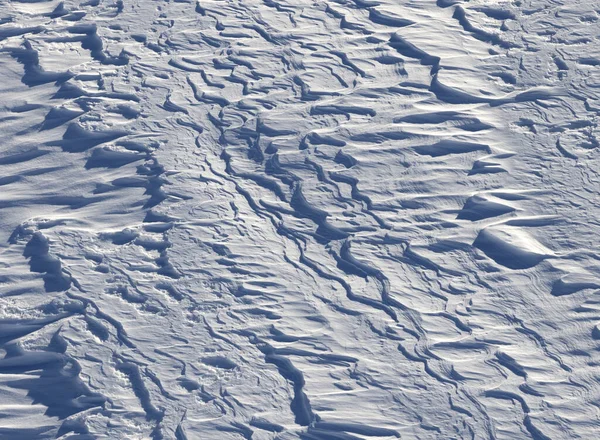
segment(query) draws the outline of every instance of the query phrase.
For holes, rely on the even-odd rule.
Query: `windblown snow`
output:
[[[0,439],[273,439],[340,440],[373,439],[591,439],[600,437],[600,161],[597,120],[600,113],[600,1],[594,0],[211,0],[0,0]]]

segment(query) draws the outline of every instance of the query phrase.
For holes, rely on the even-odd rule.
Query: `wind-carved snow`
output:
[[[598,342],[600,335],[597,199],[597,121],[599,109],[598,3],[584,2],[419,0],[398,2],[378,1],[106,1],[3,1],[0,19],[1,106],[0,195],[0,438],[305,439],[401,438],[591,438],[598,429]]]

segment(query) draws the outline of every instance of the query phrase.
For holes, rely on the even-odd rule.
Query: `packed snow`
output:
[[[600,109],[600,1],[594,0],[179,0],[0,0],[0,439],[191,439],[314,440],[399,439],[591,439],[600,437],[600,150],[598,124]]]

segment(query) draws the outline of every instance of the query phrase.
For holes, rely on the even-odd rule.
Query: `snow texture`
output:
[[[90,0],[0,0],[0,439],[348,440],[365,439],[594,439],[600,433],[600,196],[598,121],[600,110],[600,2],[594,0]]]

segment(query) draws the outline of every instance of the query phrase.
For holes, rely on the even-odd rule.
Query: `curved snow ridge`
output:
[[[134,2],[9,2],[0,25],[0,62],[3,69],[0,166],[2,245],[0,252],[0,391],[8,403],[0,432],[8,438],[67,436],[164,439],[225,438],[587,438],[594,427],[598,383],[593,373],[599,335],[596,300],[597,274],[594,169],[598,105],[593,44],[597,11],[544,5],[534,0],[518,4],[431,0],[402,4],[385,1],[288,2]],[[566,29],[582,28],[577,37]]]

